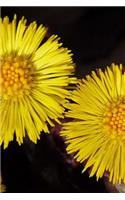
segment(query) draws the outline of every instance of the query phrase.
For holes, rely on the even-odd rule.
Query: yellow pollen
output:
[[[0,92],[0,96],[1,96],[6,99],[7,99],[12,96],[17,96],[28,91],[25,90],[31,89],[30,88],[33,82],[33,78],[34,68],[33,64],[30,60],[30,59],[24,56],[12,55],[7,55],[0,58],[0,88],[1,88]]]
[[[117,138],[117,136],[121,136],[121,139],[123,139],[123,134],[125,137],[125,103],[122,102],[118,104],[113,105],[115,104],[109,106],[109,109],[105,112],[103,120],[104,124],[104,126],[108,127],[111,134],[111,135],[113,134],[114,135],[115,133],[115,138]]]

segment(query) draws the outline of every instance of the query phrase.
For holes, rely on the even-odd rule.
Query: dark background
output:
[[[49,27],[49,34],[58,34],[61,38],[61,42],[63,42],[64,46],[72,50],[74,62],[76,63],[76,75],[81,78],[87,74],[92,70],[99,67],[103,68],[113,62],[125,64],[125,7],[115,7],[7,7],[2,7],[2,17],[7,15],[12,19],[15,12],[20,20],[23,14],[27,19],[28,23],[36,20],[39,24],[41,23]],[[102,179],[97,182],[96,181],[95,177],[91,178],[88,177],[88,171],[81,175],[82,166],[77,164],[72,164],[72,159],[67,156],[65,150],[63,141],[56,135],[48,135],[42,134],[41,139],[36,146],[27,140],[20,148],[14,141],[9,145],[8,149],[4,151],[2,149],[2,169],[4,181],[7,187],[7,192],[108,192]]]

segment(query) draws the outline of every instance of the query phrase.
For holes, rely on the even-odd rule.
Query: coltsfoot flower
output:
[[[59,118],[63,118],[64,107],[68,93],[67,86],[75,82],[75,78],[72,77],[74,70],[74,65],[72,59],[72,55],[68,49],[62,47],[62,43],[58,43],[59,39],[56,35],[52,35],[50,38],[46,39],[47,28],[41,25],[38,28],[36,21],[27,26],[24,16],[17,24],[16,14],[11,22],[9,22],[9,18],[0,19],[0,144],[4,143],[4,148],[8,147],[8,142],[12,141],[15,134],[16,139],[19,144],[23,143],[23,139],[27,133],[30,139],[35,144],[40,137],[40,131],[49,132],[48,125],[54,126],[53,120],[60,123]]]
[[[105,171],[109,173],[109,181],[114,184],[119,183],[125,183],[125,69],[122,65],[118,66],[119,65],[112,64],[112,66],[106,68],[104,72],[100,69],[96,72],[92,71],[92,75],[87,75],[79,84],[77,90],[72,92],[71,97],[72,103],[68,103],[69,112],[65,115],[73,120],[73,121],[64,124],[63,131],[62,129],[61,135],[64,136],[68,145],[67,148],[68,153],[76,153],[75,157],[77,161],[81,163],[86,162],[83,172],[88,168],[91,168],[90,176],[96,174],[97,180],[104,175]]]

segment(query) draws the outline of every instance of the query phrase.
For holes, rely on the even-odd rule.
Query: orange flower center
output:
[[[28,90],[31,85],[31,84],[33,77],[33,65],[30,60],[29,58],[20,56],[12,55],[8,55],[10,56],[5,56],[1,58],[0,59],[0,97],[1,95],[4,99],[8,99],[8,97],[13,96],[17,96],[21,95]]]
[[[111,134],[112,132],[112,135],[116,136],[120,136],[121,139],[125,140],[125,103],[121,102],[117,104],[115,103],[114,105],[110,106],[108,110],[105,112],[104,117],[104,125],[109,128],[110,132]]]

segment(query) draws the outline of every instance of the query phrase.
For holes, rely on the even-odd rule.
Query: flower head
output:
[[[48,125],[54,126],[53,120],[60,123],[59,118],[63,118],[64,106],[68,93],[67,86],[71,83],[75,82],[75,78],[71,77],[74,71],[74,65],[71,57],[72,55],[68,49],[62,47],[62,43],[58,43],[59,39],[56,35],[52,35],[50,38],[46,39],[46,35],[47,29],[41,25],[38,28],[36,22],[31,23],[28,27],[26,24],[26,19],[23,17],[17,24],[16,14],[11,22],[9,22],[9,18],[0,19],[0,116],[1,120],[0,125],[0,144],[4,143],[4,148],[7,147],[9,142],[13,140],[15,133],[16,139],[19,144],[23,143],[23,138],[27,133],[30,139],[30,140],[36,143],[40,136],[40,131],[49,132]]]
[[[91,171],[90,176],[96,175],[97,179],[103,176],[105,172],[109,172],[109,181],[113,183],[125,183],[125,69],[122,65],[118,66],[112,63],[112,66],[106,68],[104,72],[100,69],[96,72],[93,71],[91,75],[89,75],[79,83],[77,90],[73,91],[71,97],[72,103],[68,104],[69,111],[66,116],[75,120],[64,124],[64,126],[61,135],[65,137],[66,141],[68,144],[67,151],[70,153],[76,153],[75,157],[78,161],[82,163],[86,160],[86,164],[83,171],[84,171],[91,166]]]

